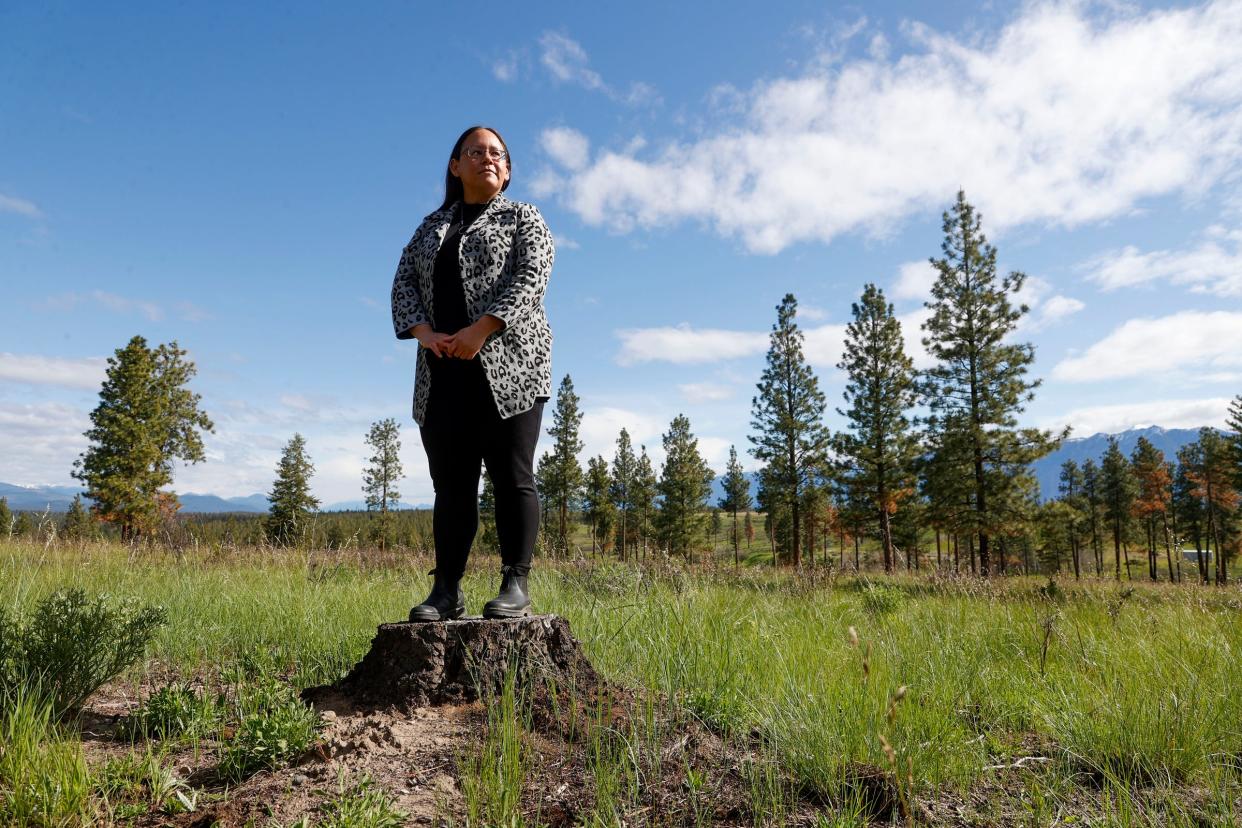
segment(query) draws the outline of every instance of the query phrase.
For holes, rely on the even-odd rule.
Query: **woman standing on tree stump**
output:
[[[543,408],[551,393],[551,335],[542,301],[554,259],[553,239],[536,206],[508,200],[502,193],[510,182],[511,163],[506,144],[494,129],[478,126],[466,130],[454,144],[446,171],[444,204],[425,218],[402,253],[392,289],[392,312],[396,337],[419,341],[413,411],[427,455],[435,493],[433,524],[436,563],[431,594],[410,612],[410,621],[435,621],[461,617],[466,610],[460,582],[478,525],[478,489],[481,465],[485,465],[495,492],[496,522],[502,562],[500,594],[484,606],[484,618],[511,618],[529,614],[527,579],[536,539],[540,509],[532,468]]]

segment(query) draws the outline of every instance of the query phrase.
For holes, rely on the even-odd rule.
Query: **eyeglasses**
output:
[[[494,161],[506,161],[509,154],[505,151],[494,147],[488,148],[474,146],[462,149],[462,154],[474,161],[478,161],[486,157]]]

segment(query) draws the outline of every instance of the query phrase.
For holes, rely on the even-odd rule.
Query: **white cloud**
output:
[[[914,24],[905,28],[913,49],[886,60],[884,53],[757,84],[746,96],[746,115],[727,129],[705,130],[707,137],[668,144],[646,159],[624,150],[600,150],[586,169],[572,173],[562,191],[564,204],[587,222],[622,231],[705,217],[722,235],[739,238],[753,252],[774,253],[798,241],[828,241],[845,232],[883,233],[912,213],[946,207],[959,186],[982,212],[986,229],[997,230],[1032,221],[1075,226],[1133,212],[1147,198],[1170,194],[1198,195],[1237,172],[1242,155],[1242,3],[1225,0],[1193,8],[1141,12],[1128,7],[1111,8],[1106,19],[1092,19],[1087,3],[1029,4],[1000,32],[988,40],[957,38]],[[562,71],[590,83],[562,56]]]
[[[84,432],[91,426],[87,413],[77,407],[56,403],[24,404],[0,401],[0,445],[5,446],[0,481],[26,486],[73,484],[71,473],[75,461],[88,444]]]
[[[0,352],[0,380],[33,384],[60,386],[93,390],[98,390],[104,378],[107,366],[105,358],[68,359],[36,355],[26,355]]]
[[[641,82],[634,82],[624,91],[619,90],[604,81],[600,74],[591,68],[586,50],[576,41],[564,34],[548,30],[540,38],[540,61],[552,77],[559,82],[577,85],[587,90],[601,92],[613,100],[631,106],[654,106],[662,102],[656,88]]]
[[[693,404],[720,401],[731,399],[735,394],[735,389],[729,386],[708,382],[692,382],[678,385],[678,389],[686,401]]]
[[[706,363],[748,356],[765,352],[768,344],[768,334],[764,333],[715,329],[695,329],[686,324],[673,327],[617,330],[616,335],[622,340],[622,347],[616,361],[624,366],[655,361],[688,364]]]
[[[579,456],[584,466],[588,458],[601,455],[611,463],[616,450],[616,443],[621,429],[625,427],[637,454],[639,445],[647,445],[649,452],[653,444],[658,448],[661,444],[661,433],[667,426],[657,418],[637,411],[610,406],[593,406],[588,404],[583,407],[583,417],[579,433],[585,447]]]
[[[164,316],[164,310],[157,304],[149,301],[132,299],[100,290],[87,292],[69,292],[50,297],[43,303],[45,307],[64,310],[68,310],[82,304],[93,304],[118,313],[139,312],[151,321],[160,321]],[[184,317],[192,322],[207,317],[205,312],[188,302],[184,302],[179,305]]]
[[[899,299],[927,301],[931,298],[933,285],[938,277],[938,271],[926,260],[919,260],[902,264],[899,268],[899,275],[892,289],[893,298]]]
[[[1242,312],[1210,312],[1185,311],[1159,318],[1140,318],[1127,321],[1101,340],[1092,345],[1082,355],[1066,358],[1056,365],[1052,374],[1055,379],[1073,382],[1087,382],[1132,377],[1172,376],[1203,381],[1213,374],[1242,368]]]
[[[505,57],[496,60],[492,66],[492,71],[493,75],[496,79],[506,83],[515,81],[518,76],[522,57],[519,52],[511,50]]]
[[[1132,245],[1103,254],[1081,266],[1088,278],[1097,283],[1105,290],[1114,290],[1164,280],[1176,285],[1188,285],[1194,292],[1215,294],[1224,297],[1242,297],[1242,231],[1226,231],[1218,226],[1208,229],[1208,237],[1195,246],[1179,250],[1157,250],[1144,253]]]
[[[0,212],[11,212],[31,218],[42,218],[43,214],[37,205],[27,200],[7,195],[0,193]]]
[[[556,163],[570,170],[581,170],[587,165],[589,158],[589,140],[580,132],[571,128],[558,127],[546,129],[541,133],[540,142],[543,149]]]
[[[1224,426],[1229,399],[1222,398],[1198,399],[1150,400],[1137,403],[1109,405],[1078,408],[1058,417],[1046,419],[1039,425],[1044,428],[1060,429],[1067,425],[1072,426],[1074,437],[1088,437],[1098,433],[1117,433],[1129,429],[1156,426],[1167,428],[1196,428],[1204,426]]]
[[[600,75],[589,67],[589,59],[585,50],[578,42],[563,34],[549,31],[544,33],[539,40],[541,51],[540,62],[557,81],[573,83],[590,90],[603,89],[605,85]]]
[[[1077,299],[1058,294],[1051,297],[1042,303],[1038,309],[1036,327],[1040,329],[1081,311],[1085,308],[1085,304]]]

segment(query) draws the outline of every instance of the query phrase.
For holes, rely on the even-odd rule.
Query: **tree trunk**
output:
[[[882,545],[883,549],[884,569],[886,573],[891,574],[894,567],[894,553],[891,529],[890,516],[887,509],[881,508],[880,513],[880,521]]]

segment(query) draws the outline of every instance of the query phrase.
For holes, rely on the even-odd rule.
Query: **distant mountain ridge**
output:
[[[6,498],[9,508],[16,511],[51,512],[64,512],[68,510],[75,495],[81,494],[88,503],[84,489],[64,486],[26,487],[0,482],[0,497]],[[267,495],[261,493],[225,498],[213,494],[186,493],[178,495],[182,513],[194,514],[245,513],[266,513],[270,507]],[[323,507],[321,511],[366,511],[365,500],[335,502]],[[420,509],[431,509],[431,504],[414,505],[401,503],[396,507],[401,510]]]
[[[1086,460],[1094,460],[1098,467],[1108,446],[1109,436],[1116,437],[1121,451],[1128,459],[1135,448],[1140,437],[1146,438],[1157,449],[1164,453],[1166,461],[1175,462],[1177,450],[1198,440],[1199,429],[1167,429],[1157,426],[1146,428],[1129,430],[1112,435],[1099,433],[1083,438],[1071,438],[1065,441],[1059,449],[1032,464],[1032,469],[1040,487],[1041,500],[1054,499],[1058,494],[1060,466],[1068,460],[1073,460],[1081,467]]]

